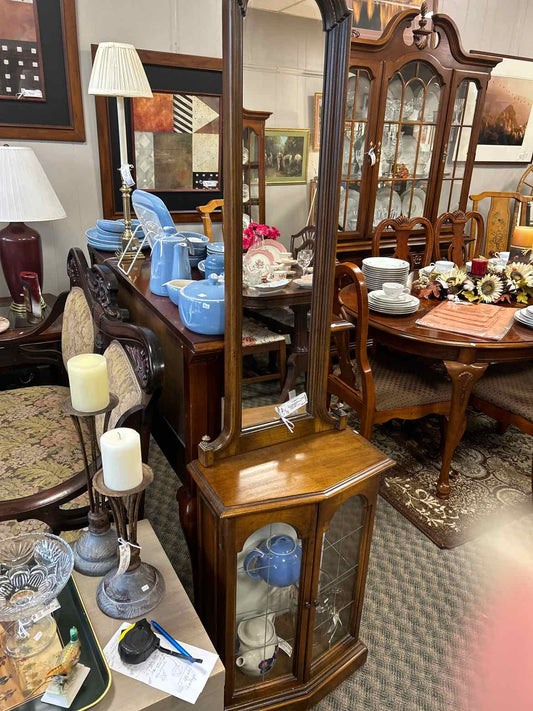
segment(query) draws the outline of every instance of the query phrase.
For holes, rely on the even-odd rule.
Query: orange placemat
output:
[[[499,340],[504,337],[514,320],[514,313],[519,309],[486,304],[473,304],[465,302],[455,302],[447,301],[438,305],[415,323],[421,326],[438,329],[489,340]]]

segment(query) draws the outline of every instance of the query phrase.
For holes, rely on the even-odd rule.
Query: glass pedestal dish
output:
[[[73,552],[67,543],[55,535],[44,533],[31,533],[8,539],[0,543],[0,619],[7,632],[4,642],[4,650],[7,655],[14,658],[30,657],[41,652],[55,638],[56,624],[50,613],[39,615],[54,600],[67,583],[73,568],[74,560]]]

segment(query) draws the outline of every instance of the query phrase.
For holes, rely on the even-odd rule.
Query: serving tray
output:
[[[111,684],[111,674],[75,582],[72,577],[57,598],[61,606],[54,614],[58,628],[58,637],[43,653],[24,660],[14,660],[5,656],[1,650],[2,627],[0,625],[0,710],[5,711],[51,711],[62,708],[52,704],[42,703],[41,698],[46,689],[46,684],[37,686],[44,678],[45,673],[56,664],[57,656],[62,647],[69,639],[70,626],[77,626],[81,642],[81,654],[80,663],[90,668],[90,672],[78,694],[70,707],[70,711],[83,711],[97,704],[107,693]]]

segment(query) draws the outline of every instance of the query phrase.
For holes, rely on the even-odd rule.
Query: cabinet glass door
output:
[[[258,135],[252,128],[246,127],[243,132],[243,214],[248,216],[250,221],[260,222],[259,197],[259,179],[260,171],[259,152],[260,140]],[[246,217],[242,218],[246,221]]]
[[[369,74],[367,70],[352,67],[349,71],[345,113],[345,125],[339,209],[339,230],[344,231],[356,231],[358,227],[359,201],[368,128],[368,115],[370,88],[371,84]]]
[[[459,85],[455,98],[450,131],[445,160],[438,214],[446,212],[452,212],[460,208],[460,201],[466,164],[472,136],[474,117],[478,100],[479,88],[474,80],[465,79]]]
[[[302,553],[302,542],[294,528],[286,523],[273,523],[259,529],[248,537],[237,557],[236,615],[234,673],[236,691],[254,687],[278,677],[293,674],[293,651],[295,647],[298,615],[298,593],[300,580]]]
[[[333,516],[326,531],[323,536],[319,575],[318,592],[314,605],[315,609],[312,645],[312,658],[313,662],[348,636],[356,636],[355,623],[358,603],[357,594],[361,548],[366,514],[365,499],[360,496],[353,496],[340,505]]]
[[[421,60],[408,63],[392,75],[388,83],[381,143],[378,180],[373,219],[374,228],[381,220],[395,218],[401,215],[412,217],[424,215],[430,169],[435,141],[442,88],[440,78],[431,65]]]

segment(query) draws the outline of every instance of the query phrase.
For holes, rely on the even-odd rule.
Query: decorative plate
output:
[[[271,252],[265,249],[255,249],[250,251],[246,254],[245,261],[247,268],[251,270],[260,270],[262,276],[266,276],[269,274],[270,268],[275,262],[274,258],[271,253]]]

